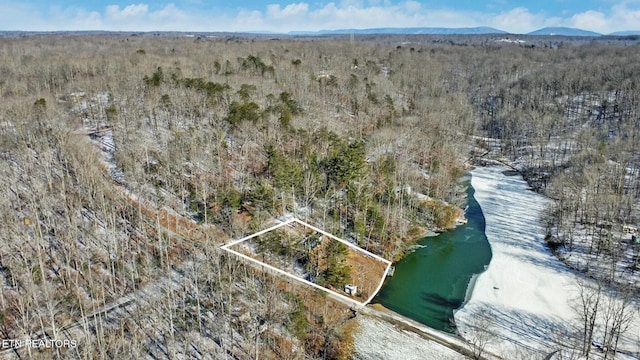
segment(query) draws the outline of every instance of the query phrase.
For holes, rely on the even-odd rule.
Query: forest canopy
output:
[[[637,272],[638,259],[621,256],[631,244],[620,232],[639,222],[640,46],[628,39],[581,42],[571,38],[527,39],[521,45],[499,42],[493,36],[436,38],[415,36],[310,38],[123,36],[52,36],[0,37],[0,180],[0,237],[1,323],[5,338],[75,330],[85,338],[77,357],[175,356],[190,342],[193,353],[208,347],[219,356],[260,354],[279,359],[295,348],[316,359],[347,357],[349,328],[337,326],[349,318],[348,310],[326,305],[329,301],[230,260],[217,249],[227,238],[241,238],[290,213],[386,258],[396,259],[425,232],[451,227],[463,209],[465,192],[460,180],[469,166],[500,162],[522,172],[532,187],[554,199],[546,217],[549,241],[557,248],[575,249],[574,230],[586,228],[592,236],[586,250],[594,257],[606,257],[612,267],[597,272],[614,283],[623,283],[618,264]],[[321,275],[330,283],[342,286],[351,276],[338,260]],[[98,324],[73,326],[94,313],[107,314],[103,308],[115,309]],[[131,318],[120,314],[126,296],[137,299]]]

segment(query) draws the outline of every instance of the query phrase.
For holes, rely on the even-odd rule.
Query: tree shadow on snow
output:
[[[534,235],[518,236],[518,234],[513,234],[515,235],[502,237],[496,242],[507,249],[501,249],[504,254],[535,265],[553,270],[557,272],[566,272],[571,270],[555,256],[547,245],[542,236],[538,235]]]
[[[519,348],[538,353],[542,355],[557,349],[573,348],[578,342],[579,329],[573,324],[527,312],[519,311],[509,311],[487,304],[483,304],[473,310],[466,325],[470,327],[472,332],[484,332],[491,338],[510,343]],[[463,334],[466,338],[475,334]]]
[[[554,255],[535,256],[538,254],[532,254],[512,253],[508,255],[515,258],[519,261],[522,261],[533,265],[537,267],[549,269],[559,274],[572,273],[571,269],[559,260],[552,256]]]

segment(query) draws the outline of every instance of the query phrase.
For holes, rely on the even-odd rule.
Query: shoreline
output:
[[[476,283],[480,275],[486,271],[487,271],[488,267],[487,265],[482,273],[474,274],[469,281],[469,283],[466,290],[464,300],[462,304],[458,309],[454,309],[453,311],[454,315],[454,324],[455,322],[455,315],[457,311],[461,309],[471,300]]]
[[[472,184],[475,198],[485,217],[485,234],[491,248],[492,258],[485,271],[472,277],[467,288],[463,305],[454,311],[456,333],[444,333],[387,309],[379,304],[367,306],[362,318],[366,334],[360,337],[372,336],[358,348],[359,359],[378,358],[420,358],[406,350],[432,348],[440,355],[443,348],[471,351],[480,349],[485,358],[524,359],[549,357],[558,351],[577,354],[580,344],[580,331],[579,313],[575,310],[576,281],[583,278],[559,260],[546,245],[544,238],[545,230],[540,220],[540,215],[550,200],[538,193],[534,192],[523,178],[503,171],[511,169],[503,167],[486,167],[473,170]],[[636,314],[627,337],[618,345],[629,354],[637,354],[640,336],[640,320]],[[387,330],[372,328],[369,314],[385,321],[378,326]],[[433,342],[431,337],[443,338],[445,342]],[[618,352],[620,359],[631,359],[624,353]],[[449,355],[429,359],[455,358]],[[367,347],[381,348],[377,353]],[[394,332],[393,338],[386,332]]]
[[[470,341],[481,339],[486,349],[507,358],[543,358],[560,349],[569,353],[581,347],[580,314],[576,305],[578,289],[576,283],[585,278],[567,266],[552,253],[545,241],[545,230],[540,218],[550,200],[543,195],[533,191],[523,177],[504,172],[512,169],[502,166],[474,168],[472,182],[475,191],[474,196],[482,209],[486,223],[485,234],[490,244],[493,256],[486,270],[477,276],[468,301],[453,314],[460,335]],[[630,330],[629,338],[618,346],[636,351],[639,343],[634,338],[634,330]],[[640,329],[639,320],[637,315],[631,325],[631,329]],[[600,337],[599,330],[595,334]]]
[[[406,257],[399,262],[400,280],[390,279],[377,302],[385,305],[397,312],[434,329],[457,335],[457,330],[453,321],[456,311],[466,303],[469,299],[478,274],[485,271],[491,257],[491,251],[483,231],[485,227],[484,220],[479,205],[473,197],[474,190],[470,181],[471,175],[468,171],[465,176],[464,185],[466,203],[464,209],[460,208],[460,216],[468,220],[466,225],[459,220],[452,230],[441,233],[432,233],[417,240],[417,244],[409,246],[405,251]]]
[[[424,359],[440,360],[444,358],[451,359],[467,359],[474,356],[468,344],[462,337],[434,329],[376,303],[368,305],[360,310],[361,314],[357,318],[361,327],[366,326],[365,332],[357,335],[356,343],[363,343],[365,337],[376,337],[375,344],[368,343],[356,347],[355,359],[381,358]],[[406,342],[405,347],[374,349],[380,345],[380,337],[384,337],[383,342],[390,338],[395,342]],[[382,321],[374,325],[376,329],[383,332],[383,334],[372,334],[373,330],[368,322]],[[407,353],[408,348],[415,351]]]
[[[482,334],[492,337],[492,342],[487,341],[487,348],[501,355],[525,351],[532,355],[539,356],[555,350],[556,342],[549,337],[543,339],[535,334],[540,331],[572,322],[572,311],[565,299],[557,294],[566,294],[565,288],[568,281],[559,270],[554,256],[545,249],[543,231],[538,217],[548,200],[543,195],[533,192],[522,177],[503,173],[513,169],[503,166],[475,168],[472,172],[472,185],[475,191],[474,195],[484,214],[486,223],[485,233],[492,252],[492,259],[485,271],[477,275],[469,285],[467,301],[453,314],[458,331],[462,337],[472,340]]]

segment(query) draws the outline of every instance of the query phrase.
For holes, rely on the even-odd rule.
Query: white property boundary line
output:
[[[222,249],[231,253],[283,275],[326,292],[350,303],[353,303],[359,306],[365,306],[372,300],[382,287],[386,276],[392,264],[390,261],[383,258],[335,236],[317,228],[296,218],[293,218],[271,227],[225,245],[221,246]],[[344,244],[357,251],[362,253],[367,256],[377,259],[387,265],[381,278],[378,286],[371,296],[366,301],[361,302],[337,292],[321,286],[305,279],[300,278],[285,271],[255,259],[229,248],[250,239],[261,235],[292,223],[296,223],[320,233]]]

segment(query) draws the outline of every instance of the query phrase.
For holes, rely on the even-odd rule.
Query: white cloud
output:
[[[120,10],[120,7],[117,5],[110,5],[106,7],[106,18],[116,20],[121,20],[134,17],[142,17],[148,13],[148,5],[144,4],[136,4],[134,5],[129,5]]]
[[[83,11],[78,11],[74,18],[69,22],[70,28],[89,30],[95,30],[104,29],[105,27],[102,16],[99,12],[94,11],[90,12]]]
[[[546,26],[569,26],[606,33],[621,30],[640,30],[640,9],[637,2],[626,0],[612,5],[610,9],[590,10],[575,14],[565,14],[554,16],[544,13],[535,13],[522,6],[495,12],[476,12],[447,8],[429,8],[425,3],[414,0],[399,2],[388,0],[335,0],[318,7],[306,2],[292,2],[286,5],[271,4],[262,8],[239,10],[233,15],[225,14],[219,10],[195,11],[193,5],[206,2],[199,0],[185,0],[189,7],[172,4],[165,5],[159,8],[155,5],[142,3],[132,4],[125,6],[111,5],[99,10],[90,10],[77,7],[35,7],[19,0],[0,0],[0,26],[7,30],[21,29],[26,30],[83,30],[92,29],[137,31],[169,30],[184,31],[280,31],[383,27],[460,27],[489,26],[515,33],[525,33]]]
[[[215,21],[215,25],[216,30],[227,31],[257,30],[261,30],[267,28],[269,24],[265,24],[263,15],[260,11],[254,10],[249,11],[247,10],[242,10],[235,19],[220,19]]]
[[[27,30],[33,26],[37,27],[41,26],[40,21],[41,17],[40,13],[40,9],[24,2],[14,1],[0,1],[0,7],[3,11],[0,11],[0,26],[2,26],[2,30]]]
[[[362,0],[342,0],[340,4],[340,7],[345,8],[363,8],[364,6],[364,1]]]
[[[150,14],[151,18],[160,20],[161,19],[184,20],[188,20],[190,15],[180,10],[173,4],[169,4],[161,9]]]
[[[585,12],[573,15],[570,21],[570,26],[583,29],[588,29],[592,31],[607,32],[610,27],[610,19],[607,18],[606,14],[596,11],[590,10]]]
[[[564,24],[567,26],[585,29],[606,34],[617,31],[628,30],[640,30],[640,7],[637,5],[633,8],[633,4],[640,4],[638,1],[624,1],[612,6],[609,12],[604,12],[591,10],[576,14],[567,19]]]
[[[514,33],[526,33],[538,28],[543,27],[546,21],[544,16],[540,14],[534,14],[524,7],[518,7],[506,12],[500,13],[490,18],[491,24],[490,26]]]
[[[266,14],[268,18],[279,19],[284,19],[290,17],[305,17],[308,15],[309,5],[305,3],[294,3],[288,5],[283,9],[277,4],[268,5]]]
[[[407,11],[414,12],[416,12],[420,11],[422,7],[421,3],[420,3],[416,1],[407,1],[404,5]]]
[[[640,6],[634,9],[628,8],[629,2],[624,2],[617,5],[613,6],[612,10],[612,14],[611,19],[615,22],[612,27],[616,28],[619,30],[640,30]]]

